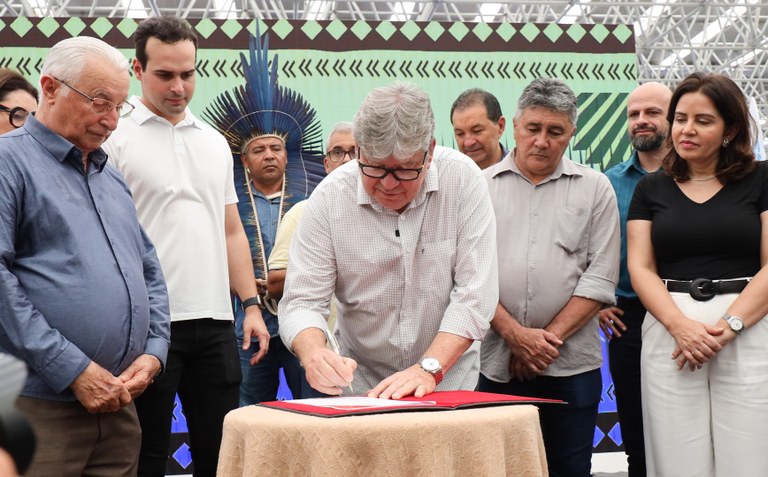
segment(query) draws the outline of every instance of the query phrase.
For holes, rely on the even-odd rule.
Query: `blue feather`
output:
[[[269,36],[265,33],[263,44],[259,41],[260,33],[257,25],[256,36],[250,35],[248,55],[240,53],[241,66],[245,84],[220,94],[201,114],[204,119],[225,136],[232,152],[235,186],[239,200],[238,207],[241,217],[251,217],[243,222],[251,245],[254,269],[261,271],[261,252],[247,188],[244,168],[240,159],[242,147],[249,140],[261,135],[274,134],[284,138],[288,158],[285,175],[285,191],[283,213],[295,203],[306,198],[325,175],[323,163],[322,132],[315,110],[298,92],[278,85],[278,54],[274,55],[273,62],[269,64]]]

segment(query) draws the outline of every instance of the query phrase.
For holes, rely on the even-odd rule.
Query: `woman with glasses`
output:
[[[6,68],[0,68],[0,134],[6,133],[22,126],[26,120],[29,113],[35,112],[37,108],[38,94],[36,88],[17,72]],[[3,117],[7,115],[7,119]]]

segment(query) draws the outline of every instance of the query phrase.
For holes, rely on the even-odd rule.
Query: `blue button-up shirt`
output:
[[[609,179],[616,194],[620,217],[621,246],[620,251],[620,274],[615,295],[631,299],[638,298],[631,285],[627,264],[627,238],[626,234],[627,216],[636,185],[643,176],[648,174],[642,167],[637,156],[637,151],[634,151],[628,160],[609,169],[605,173]]]
[[[92,361],[117,376],[142,354],[155,355],[164,365],[169,344],[170,322],[166,287],[154,248],[139,224],[129,190],[118,171],[108,164],[106,155],[100,148],[90,154],[88,168],[84,170],[82,153],[69,142],[30,116],[23,127],[0,137],[0,351],[9,352],[27,363],[29,374],[21,395],[52,400],[75,400],[70,385]]]

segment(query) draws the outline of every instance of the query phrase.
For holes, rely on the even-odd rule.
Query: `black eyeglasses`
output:
[[[134,106],[127,102],[116,104],[102,98],[94,98],[75,88],[63,80],[53,77],[53,78],[90,101],[89,109],[91,112],[102,115],[106,114],[113,110],[113,109],[117,111],[119,117],[124,118],[129,116],[134,111]]]
[[[357,148],[354,147],[348,150],[345,150],[341,148],[335,148],[325,154],[331,162],[336,163],[340,163],[344,161],[345,156],[349,156],[350,160],[354,160],[357,156]]]
[[[400,168],[392,169],[379,166],[368,165],[358,161],[359,167],[364,175],[372,178],[381,179],[385,178],[388,174],[392,174],[394,178],[400,181],[412,181],[417,179],[425,166],[429,151],[426,150],[420,168]]]
[[[9,121],[11,125],[15,128],[19,128],[24,124],[29,114],[27,110],[21,107],[9,108],[0,104],[0,111],[4,112],[8,112],[9,116]]]

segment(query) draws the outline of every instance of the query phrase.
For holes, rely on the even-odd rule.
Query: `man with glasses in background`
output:
[[[363,102],[354,119],[354,135],[357,145],[357,162],[332,172],[313,192],[292,243],[284,295],[279,308],[281,339],[298,355],[311,386],[324,393],[338,395],[354,381],[354,392],[382,398],[420,397],[437,389],[474,389],[479,375],[479,341],[485,336],[498,296],[496,262],[495,222],[487,188],[479,169],[464,154],[435,145],[433,112],[427,94],[413,84],[400,82],[373,90]],[[330,299],[335,292],[338,309],[337,327],[340,355],[327,348],[326,321]]]
[[[327,141],[326,155],[324,160],[324,164],[327,174],[344,164],[355,159],[357,155],[356,143],[352,133],[353,125],[348,122],[340,122],[335,125],[330,134]]]
[[[42,68],[40,81],[42,101],[36,115],[25,117],[24,126],[0,137],[0,351],[15,355],[26,363],[29,373],[17,405],[31,423],[37,437],[37,451],[26,475],[74,477],[84,475],[135,476],[142,433],[133,400],[140,396],[159,373],[167,358],[170,331],[168,295],[155,249],[139,223],[129,189],[101,146],[118,124],[118,118],[131,114],[133,107],[126,102],[130,82],[127,59],[111,46],[96,38],[78,37],[61,41],[52,48]]]

